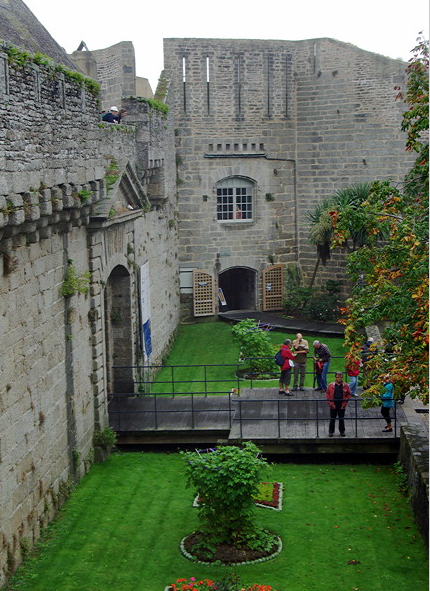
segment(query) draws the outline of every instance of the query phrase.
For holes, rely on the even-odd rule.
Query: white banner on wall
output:
[[[149,360],[152,351],[151,330],[150,313],[151,315],[150,296],[149,262],[148,262],[140,267],[140,303],[142,327],[142,336],[143,350]]]

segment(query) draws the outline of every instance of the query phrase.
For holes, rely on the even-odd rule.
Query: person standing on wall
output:
[[[349,387],[343,380],[343,376],[342,372],[335,372],[335,381],[328,385],[326,393],[326,398],[330,408],[329,438],[333,436],[335,429],[335,421],[337,417],[339,421],[339,432],[341,436],[345,436],[345,422],[344,424],[345,409],[351,394]]]
[[[321,391],[325,392],[327,389],[327,374],[329,369],[331,357],[331,353],[327,345],[323,344],[320,341],[316,340],[313,342],[314,352],[314,361],[320,360],[323,364],[321,372],[316,375],[317,379],[317,383],[318,387],[314,391]]]
[[[294,372],[293,370],[294,378],[292,391],[299,389],[300,391],[304,391],[304,385],[306,370],[307,353],[309,352],[309,348],[308,341],[304,339],[301,333],[297,333],[296,338],[292,343],[295,354],[294,365]],[[300,380],[300,387],[298,387],[299,378]]]
[[[283,394],[287,396],[292,396],[289,390],[289,386],[291,379],[292,369],[294,366],[294,356],[291,350],[291,339],[286,339],[280,349],[282,357],[284,358],[284,362],[281,367],[281,371],[279,383],[279,394]]]
[[[102,120],[103,122],[107,122],[119,124],[120,123],[120,119],[118,113],[118,109],[116,106],[112,106],[109,112],[104,115],[103,114]]]

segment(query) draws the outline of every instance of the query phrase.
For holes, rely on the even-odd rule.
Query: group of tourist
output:
[[[103,111],[101,114],[102,121],[116,124],[120,124],[123,118],[124,118],[126,114],[126,110],[124,109],[118,110],[117,106],[112,106],[108,112]]]
[[[284,363],[281,367],[281,371],[279,387],[279,394],[283,394],[288,396],[292,395],[289,389],[292,374],[294,378],[292,391],[304,391],[304,386],[306,370],[307,356],[309,352],[309,346],[308,341],[304,339],[302,333],[297,333],[294,342],[287,338],[281,346],[281,354],[284,359]],[[326,392],[327,388],[327,376],[330,364],[331,356],[331,352],[327,346],[316,339],[313,343],[314,351],[314,365],[318,388],[314,390]]]
[[[330,409],[329,437],[333,436],[335,429],[335,422],[337,417],[339,424],[339,432],[341,436],[345,436],[345,424],[344,419],[346,407],[351,396],[358,397],[357,391],[358,377],[362,368],[364,378],[366,373],[366,364],[374,354],[372,347],[374,338],[369,338],[362,348],[362,360],[347,361],[346,372],[349,378],[349,383],[343,382],[343,372],[339,371],[335,373],[335,381],[327,385],[327,377],[331,359],[331,353],[328,346],[317,340],[313,341],[314,355],[314,368],[317,385],[315,390],[326,394],[326,399]],[[281,369],[279,384],[279,395],[292,396],[289,387],[293,375],[293,384],[292,391],[304,391],[307,356],[309,352],[309,346],[308,342],[301,333],[297,333],[294,341],[286,339],[280,349],[281,355],[284,360]],[[390,409],[394,406],[393,386],[388,375],[383,378],[383,391],[380,397],[382,401],[381,412],[386,422],[383,432],[392,432]],[[362,389],[367,389],[365,384]]]

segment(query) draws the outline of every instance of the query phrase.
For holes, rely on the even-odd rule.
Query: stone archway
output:
[[[256,309],[256,270],[246,267],[233,267],[220,273],[218,277],[218,283],[223,292],[227,305],[222,307],[220,311]]]
[[[128,270],[124,267],[119,265],[112,270],[105,287],[104,294],[106,358],[108,381],[108,393],[134,393],[133,368],[133,343],[131,317],[131,279]]]

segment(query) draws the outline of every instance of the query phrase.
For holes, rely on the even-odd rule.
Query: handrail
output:
[[[256,380],[255,372],[251,367],[248,372],[241,377],[238,372],[244,367],[244,361],[234,363],[224,364],[182,364],[174,365],[152,364],[132,366],[133,365],[114,365],[111,370],[127,370],[123,378],[116,374],[115,381],[116,389],[120,389],[121,384],[130,384],[130,369],[134,377],[132,381],[137,394],[144,393],[153,392],[155,385],[170,385],[170,392],[174,398],[175,394],[180,394],[178,386],[182,384],[204,384],[204,391],[206,395],[215,393],[209,390],[209,385],[216,383],[230,383],[239,390],[241,381],[245,380],[250,382],[250,387],[253,388]],[[203,374],[201,379],[177,379],[175,375],[175,370],[182,368],[195,368],[202,369]],[[208,373],[208,368],[235,368],[235,375],[230,377],[211,379]],[[279,377],[280,369],[276,370],[264,372],[264,374],[270,376],[265,381],[277,380]],[[170,370],[168,379],[158,379],[159,374],[163,370]],[[274,359],[270,357],[250,357],[243,359],[250,361],[255,360]],[[312,364],[312,371],[305,371],[306,375],[313,375],[315,384],[315,372]],[[332,360],[341,360],[345,363],[345,357],[332,356]],[[313,362],[313,358],[309,356],[307,362]],[[336,372],[333,368],[329,373]],[[337,366],[336,371],[341,371]],[[168,376],[162,376],[164,378]]]
[[[160,417],[166,413],[189,413],[191,417],[191,431],[204,431],[211,428],[206,425],[204,429],[196,428],[195,417],[197,413],[227,413],[228,420],[226,423],[231,430],[234,421],[239,421],[240,438],[243,439],[243,427],[247,422],[277,421],[278,438],[281,438],[281,422],[302,422],[306,421],[311,424],[315,424],[317,440],[320,436],[319,429],[320,423],[327,423],[330,419],[329,415],[323,416],[320,412],[320,404],[326,405],[328,401],[324,398],[320,398],[282,399],[276,398],[244,399],[234,396],[229,392],[219,392],[228,398],[227,408],[212,408],[196,409],[195,400],[198,396],[195,392],[189,395],[191,401],[190,408],[171,408],[161,409],[157,403],[157,398],[166,397],[162,394],[151,394],[143,397],[146,401],[153,398],[153,408],[136,410],[109,410],[111,426],[116,432],[159,430]],[[363,399],[359,398],[350,398],[346,407],[349,411],[344,418],[345,423],[351,422],[354,426],[354,437],[358,439],[358,431],[359,421],[379,421],[383,420],[382,416],[359,416],[359,408],[363,413],[374,410],[374,406],[370,409],[361,409],[358,404]],[[130,415],[133,417],[142,416],[153,415],[153,427],[128,430],[123,419]],[[287,411],[283,417],[281,411],[299,403],[315,404],[315,416],[288,416]],[[272,416],[246,416],[246,405],[272,402]],[[392,419],[393,429],[392,437],[397,437],[397,405],[393,404],[394,415]],[[113,395],[113,399],[131,395],[122,393]],[[351,412],[351,403],[353,403],[353,411]]]

